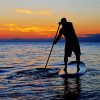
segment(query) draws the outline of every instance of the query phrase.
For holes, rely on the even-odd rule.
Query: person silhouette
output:
[[[64,60],[65,66],[64,70],[67,75],[67,67],[68,57],[71,57],[72,51],[74,52],[76,56],[77,66],[77,72],[81,69],[79,68],[80,56],[81,54],[79,42],[77,37],[72,23],[71,22],[67,22],[67,19],[66,18],[62,18],[61,20],[62,21],[57,24],[62,25],[62,27],[60,29],[58,34],[53,43],[54,46],[60,39],[63,34],[65,38],[65,49]]]

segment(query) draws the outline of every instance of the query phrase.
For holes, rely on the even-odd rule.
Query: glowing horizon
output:
[[[84,36],[87,34],[93,34],[100,33],[100,21],[99,23],[100,17],[100,13],[99,15],[100,7],[100,1],[98,0],[86,0],[82,1],[78,0],[63,0],[63,2],[60,0],[43,0],[45,1],[37,0],[20,0],[22,1],[14,0],[7,0],[9,1],[4,0],[0,0],[0,8],[1,6],[0,13],[0,38],[2,39],[11,38],[47,38],[54,37],[55,34],[58,26],[58,23],[62,17],[66,17],[69,22],[70,20],[73,24],[76,32],[78,36]]]

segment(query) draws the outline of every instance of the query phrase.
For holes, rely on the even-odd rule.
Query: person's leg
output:
[[[69,46],[66,42],[65,45],[65,51],[64,60],[65,66],[64,70],[67,75],[67,69],[68,57],[71,57],[72,51],[71,46],[70,48],[70,44]]]
[[[80,57],[78,54],[78,56],[76,55],[77,67],[77,72],[79,72],[80,68],[79,69]]]
[[[65,42],[65,48],[64,61],[65,66],[64,70],[67,75],[67,68],[68,56],[68,46]]]
[[[64,60],[65,66],[64,70],[66,74],[67,72],[67,68],[68,56],[65,55]]]

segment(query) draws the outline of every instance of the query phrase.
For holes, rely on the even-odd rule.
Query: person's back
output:
[[[79,47],[79,44],[78,39],[75,33],[75,31],[73,27],[73,24],[70,22],[66,22],[68,23],[63,24],[62,28],[60,29],[59,33],[64,35],[65,39],[67,44],[73,46],[71,47],[76,47],[74,46]]]

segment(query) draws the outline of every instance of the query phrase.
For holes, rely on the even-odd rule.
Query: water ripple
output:
[[[64,50],[63,43],[60,43],[55,46],[49,61],[47,68],[47,70],[44,70],[45,65],[49,54],[50,53],[51,43],[39,42],[25,42],[27,43],[19,42],[6,42],[4,43],[0,43],[0,100],[42,100],[40,99],[47,100],[99,100],[100,96],[99,97],[100,91],[100,66],[99,59],[100,55],[99,50],[100,52],[100,47],[99,43],[81,43],[81,47],[82,51],[81,60],[85,62],[87,67],[87,72],[82,77],[78,78],[65,78],[65,79],[58,76],[57,72],[58,72],[60,68],[64,67],[63,57],[64,55]],[[71,61],[76,58],[75,57],[73,53],[72,58],[69,58],[69,61]]]

